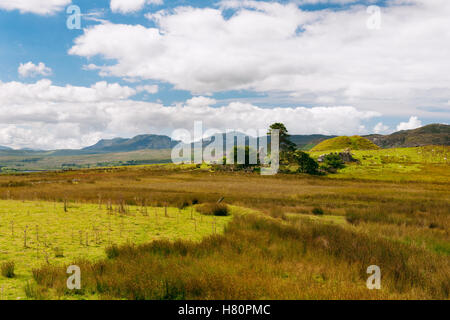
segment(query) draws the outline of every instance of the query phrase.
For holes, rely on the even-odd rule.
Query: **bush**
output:
[[[52,250],[54,250],[55,256],[56,258],[60,258],[64,257],[64,251],[63,249],[59,247],[56,247]]]
[[[8,278],[12,278],[15,277],[14,269],[15,267],[15,263],[11,261],[9,262],[5,262],[1,264],[1,273],[4,277]]]
[[[207,203],[200,206],[197,206],[197,211],[204,215],[224,216],[228,216],[230,214],[228,206],[225,204],[209,203]]]
[[[332,153],[332,154],[325,155],[323,160],[325,167],[332,169],[340,169],[345,167],[343,161],[338,154]]]
[[[34,283],[32,283],[29,281],[28,280],[24,287],[24,291],[27,298],[37,300],[44,300],[47,298],[46,293],[46,289],[44,288],[39,287]]]
[[[312,214],[317,215],[322,215],[324,214],[324,210],[322,208],[318,207],[314,208],[313,207]]]
[[[297,151],[293,153],[293,158],[296,163],[299,166],[297,172],[300,173],[313,174],[317,174],[319,166],[317,162],[309,156],[309,154],[299,150],[297,150]]]
[[[119,249],[117,245],[113,244],[114,245],[108,246],[105,250],[105,252],[107,256],[109,259],[113,259],[119,256]]]

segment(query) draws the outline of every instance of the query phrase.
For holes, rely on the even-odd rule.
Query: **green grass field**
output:
[[[93,261],[105,258],[105,249],[108,245],[129,243],[140,244],[162,239],[173,240],[181,239],[199,241],[205,236],[214,233],[222,233],[225,225],[230,221],[231,217],[217,217],[201,215],[194,210],[192,212],[190,207],[180,210],[176,208],[168,208],[166,217],[164,208],[131,206],[126,208],[127,212],[123,214],[107,210],[106,205],[73,203],[69,203],[68,212],[64,212],[64,204],[38,201],[26,201],[0,200],[0,264],[9,261],[14,261],[16,277],[10,279],[0,276],[0,299],[26,299],[24,288],[27,282],[32,280],[32,269],[48,264],[55,265],[67,264],[78,259],[87,259]],[[59,254],[64,256],[57,257],[58,250]]]
[[[360,163],[350,164],[335,174],[321,175],[285,174],[262,176],[258,173],[213,171],[209,165],[147,165],[50,172],[8,174],[0,175],[0,229],[0,263],[13,260],[16,265],[16,279],[0,278],[3,299],[231,299],[448,299],[450,295],[450,211],[448,147],[427,147],[363,151],[351,151]],[[192,211],[198,227],[191,218],[190,206],[179,212],[177,208],[194,202],[199,213],[222,197],[231,209],[232,217],[218,218],[214,229],[214,218]],[[66,289],[67,267],[70,263],[82,267],[82,290],[74,292]],[[376,291],[366,289],[367,267],[373,264],[379,265],[383,271],[382,290]],[[118,244],[117,255],[108,257],[104,250],[111,244]],[[68,199],[68,212],[64,212],[64,199]],[[170,206],[167,218],[164,213],[164,205]],[[311,153],[316,158],[326,152]],[[113,203],[113,210],[107,209],[107,203]],[[62,248],[63,257],[55,257]],[[28,233],[25,245],[24,230]]]
[[[373,150],[352,150],[351,152],[355,158],[359,163],[348,164],[336,174],[329,175],[330,178],[341,178],[398,181],[417,181],[446,182],[450,182],[450,173],[447,166],[450,162],[450,147],[440,146],[425,146],[427,147],[405,148],[400,148]],[[344,151],[341,149],[333,150],[310,152],[312,158],[317,158],[321,155],[333,152],[339,152]]]

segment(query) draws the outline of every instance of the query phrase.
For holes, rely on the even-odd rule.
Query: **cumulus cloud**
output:
[[[113,12],[128,13],[139,11],[147,4],[163,5],[163,0],[111,0],[110,5],[110,7]]]
[[[52,70],[43,63],[41,61],[40,63],[36,65],[31,62],[28,62],[24,64],[22,62],[18,68],[18,72],[21,77],[34,77],[40,75],[44,76],[48,76],[52,74]]]
[[[62,10],[71,3],[71,0],[44,0],[46,1],[38,0],[0,0],[0,9],[7,10],[7,11],[18,10],[22,13],[32,13],[42,15],[49,15],[53,14]]]
[[[373,130],[374,132],[374,133],[378,134],[387,133],[389,129],[389,126],[385,125],[381,122],[380,122],[376,124]]]
[[[145,92],[150,94],[154,94],[158,93],[159,89],[158,85],[145,85],[136,87],[137,92]]]
[[[255,1],[222,1],[218,7],[212,8],[179,7],[172,10],[163,10],[146,16],[156,22],[156,27],[107,23],[87,29],[75,42],[69,53],[85,57],[102,56],[106,59],[116,61],[113,65],[98,67],[101,75],[157,80],[173,84],[176,89],[188,90],[196,94],[235,90],[284,93],[295,103],[315,104],[325,97],[336,104],[355,105],[366,110],[375,110],[392,115],[405,115],[425,104],[448,108],[447,101],[450,94],[450,74],[443,70],[450,70],[450,2],[445,0],[416,0],[412,1],[390,1],[387,6],[382,8],[382,25],[380,30],[369,30],[366,25],[368,17],[367,7],[356,4],[341,10],[303,11],[296,4]],[[224,10],[231,8],[234,13],[229,17],[224,15]],[[426,114],[426,110],[417,110],[417,114]]]
[[[397,131],[405,130],[409,130],[418,128],[422,126],[422,122],[415,116],[411,116],[408,122],[401,122],[397,127]]]
[[[345,134],[366,133],[363,122],[379,115],[375,112],[359,111],[354,107],[344,106],[308,108],[303,107],[281,108],[263,108],[249,103],[233,102],[217,107],[219,102],[209,97],[197,96],[184,102],[169,106],[157,103],[130,100],[139,90],[125,86],[100,82],[89,87],[55,86],[48,80],[41,80],[31,84],[16,82],[0,83],[0,144],[17,148],[26,147],[45,149],[66,148],[78,148],[96,143],[100,138],[127,137],[145,133],[164,133],[170,135],[173,130],[181,128],[191,130],[195,121],[203,121],[205,128],[246,130],[251,129],[265,129],[272,123],[277,121],[284,122],[291,133],[306,134],[311,133],[334,134]]]

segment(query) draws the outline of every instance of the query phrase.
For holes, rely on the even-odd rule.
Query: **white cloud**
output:
[[[53,14],[62,10],[71,3],[71,0],[44,0],[46,1],[38,0],[0,0],[0,9],[7,10],[7,11],[18,10],[22,13],[32,13],[42,15],[49,15]]]
[[[387,133],[389,129],[389,126],[385,125],[381,122],[379,122],[376,126],[375,124],[374,130],[373,128],[374,133],[378,134]]]
[[[158,93],[159,89],[158,85],[143,85],[145,86],[140,86],[136,87],[136,90],[139,92],[145,92],[150,94],[154,94]]]
[[[347,106],[306,108],[302,107],[282,108],[263,108],[248,103],[234,102],[218,107],[218,101],[208,97],[198,96],[176,105],[166,106],[162,104],[129,100],[138,90],[114,84],[100,82],[90,87],[55,86],[48,80],[41,80],[31,84],[16,82],[0,83],[0,144],[17,148],[26,147],[46,149],[63,148],[78,148],[96,143],[100,138],[127,137],[145,133],[161,133],[170,134],[174,129],[183,128],[191,130],[195,121],[202,120],[205,128],[230,129],[264,129],[274,122],[279,121],[284,122],[292,134],[305,134],[312,133],[335,134],[345,134],[366,133],[362,122],[379,115],[373,112],[362,112]]]
[[[411,116],[408,122],[401,122],[397,127],[397,131],[405,130],[409,130],[418,128],[422,126],[422,122],[415,116]]]
[[[449,108],[446,102],[450,93],[450,65],[450,0],[418,0],[414,1],[390,1],[388,6],[382,8],[382,30],[369,30],[366,26],[368,15],[366,6],[356,5],[340,10],[303,11],[294,4],[254,1],[223,1],[217,8],[202,8],[180,7],[147,15],[156,22],[156,29],[137,25],[102,24],[87,29],[70,50],[71,54],[87,57],[99,55],[117,62],[113,65],[100,67],[100,75],[156,80],[173,84],[177,88],[200,94],[231,90],[251,90],[259,92],[286,93],[293,103],[316,104],[322,100],[342,105],[355,105],[364,110],[376,110],[388,115],[406,115],[416,111],[418,115],[432,114],[424,109],[411,110],[427,105]],[[235,14],[228,18],[223,15],[224,8],[234,8]]]
[[[128,13],[139,11],[147,4],[161,5],[163,4],[163,0],[111,0],[110,5],[110,7],[113,12]]]
[[[18,72],[21,77],[34,77],[40,75],[44,76],[48,76],[52,74],[52,70],[43,63],[41,62],[36,65],[31,62],[26,62],[28,63],[22,64],[22,62],[18,68]]]
[[[126,86],[121,86],[118,84],[110,84],[106,82],[99,82],[89,87],[80,87],[68,85],[64,87],[58,86],[54,86],[50,80],[44,79],[32,84],[27,84],[19,82],[10,82],[4,83],[0,81],[0,104],[4,106],[9,105],[20,105],[38,103],[50,103],[77,102],[97,102],[126,99],[136,94],[136,90]],[[14,116],[14,112],[11,110],[11,116]]]

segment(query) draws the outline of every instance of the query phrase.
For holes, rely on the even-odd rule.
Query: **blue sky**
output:
[[[19,0],[16,5],[0,0],[0,109],[0,145],[47,148],[80,147],[94,143],[97,139],[148,133],[169,133],[181,127],[191,128],[194,120],[204,121],[206,128],[231,129],[261,128],[274,120],[285,121],[292,133],[359,134],[386,133],[432,123],[449,123],[450,80],[447,74],[449,46],[448,20],[445,16],[450,10],[449,3],[441,0],[413,0],[406,4],[399,4],[394,1],[329,1],[309,0],[287,1],[150,1],[144,6],[130,7],[130,2],[114,0],[121,10],[115,9],[111,1],[53,0],[46,13],[37,0]],[[79,6],[82,16],[80,30],[69,30],[66,26],[68,15],[65,10],[70,4]],[[368,7],[379,6],[380,26],[370,29],[366,22],[377,17]]]

